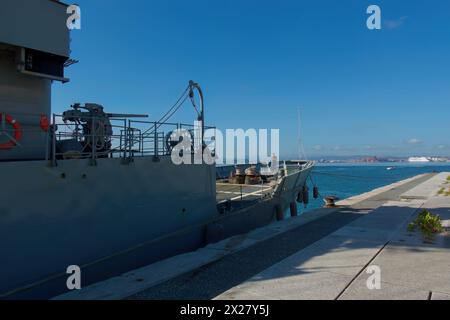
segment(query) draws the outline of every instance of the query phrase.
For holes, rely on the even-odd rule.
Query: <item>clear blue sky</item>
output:
[[[166,0],[162,1],[148,0],[122,1],[114,0],[78,0],[82,13],[82,29],[72,31],[72,57],[81,61],[66,71],[72,82],[64,85],[54,84],[53,109],[61,112],[73,102],[96,102],[115,112],[149,113],[152,119],[158,119],[181,93],[190,79],[199,82],[205,90],[207,123],[222,128],[281,128],[281,156],[297,155],[297,108],[301,107],[302,135],[307,156],[338,155],[450,155],[450,2],[446,0],[415,0],[365,1],[361,0],[323,1],[282,0],[278,1],[254,0]],[[382,10],[383,30],[371,31],[366,28],[366,8],[371,4],[378,4]],[[179,120],[193,122],[194,114],[190,107],[180,114]]]

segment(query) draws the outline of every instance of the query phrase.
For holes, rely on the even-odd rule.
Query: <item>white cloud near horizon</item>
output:
[[[397,19],[385,19],[384,21],[384,25],[386,28],[391,30],[396,29],[403,25],[405,21],[406,21],[408,17],[407,16],[403,16]]]
[[[413,145],[421,144],[422,142],[422,140],[416,138],[413,138],[409,139],[405,141],[407,145],[408,144]]]
[[[318,151],[320,151],[324,148],[320,145],[317,145],[313,147],[313,150]]]

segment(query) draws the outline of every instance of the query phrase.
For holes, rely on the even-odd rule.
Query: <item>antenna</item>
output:
[[[301,107],[297,107],[298,117],[298,134],[297,138],[298,144],[298,155],[299,159],[297,160],[307,160],[307,158],[304,149],[303,142],[301,136]]]

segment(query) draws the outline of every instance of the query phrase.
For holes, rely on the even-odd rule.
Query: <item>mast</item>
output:
[[[301,137],[301,107],[297,107],[298,119],[297,127],[298,127],[297,137],[298,149],[298,160],[306,160],[306,158],[307,158],[304,150],[303,141]]]

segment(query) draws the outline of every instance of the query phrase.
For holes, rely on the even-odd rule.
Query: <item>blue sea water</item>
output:
[[[429,163],[424,164],[394,163],[378,163],[368,165],[357,164],[351,165],[347,164],[343,165],[329,164],[318,164],[314,169],[311,176],[313,178],[308,183],[311,191],[314,183],[318,186],[321,196],[334,195],[342,199],[370,191],[377,188],[424,173],[439,172],[450,172],[450,163]],[[307,208],[308,210],[323,207],[324,203],[322,198],[314,200],[310,195],[310,203]],[[387,170],[388,167],[394,167],[394,170]]]

